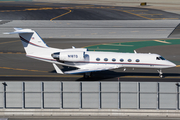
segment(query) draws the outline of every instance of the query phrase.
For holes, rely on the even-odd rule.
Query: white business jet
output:
[[[84,73],[84,78],[90,77],[92,72],[98,71],[111,70],[111,69],[124,68],[124,72],[128,67],[133,68],[152,68],[157,69],[161,78],[163,77],[162,69],[164,68],[168,68],[175,67],[176,65],[157,54],[143,53],[137,53],[135,50],[134,53],[129,53],[107,52],[103,52],[89,51],[85,48],[77,48],[73,47],[69,49],[60,49],[49,47],[46,44],[41,38],[35,31],[30,29],[14,28],[15,30],[14,32],[6,33],[3,34],[19,34],[19,36],[23,44],[26,54],[26,56],[32,58],[37,59],[43,61],[52,63],[57,73],[62,74],[75,74]],[[78,68],[79,69],[74,70],[66,71],[63,72],[56,64],[60,64],[60,65]]]

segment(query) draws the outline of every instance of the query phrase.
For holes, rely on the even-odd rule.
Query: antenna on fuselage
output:
[[[137,53],[135,49],[134,51],[135,55]]]

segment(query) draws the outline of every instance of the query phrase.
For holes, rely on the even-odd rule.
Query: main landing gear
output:
[[[163,74],[161,69],[159,70],[157,70],[159,74],[159,77],[162,78],[163,78]]]
[[[92,75],[92,73],[90,72],[86,73],[85,72],[83,78],[90,78]]]

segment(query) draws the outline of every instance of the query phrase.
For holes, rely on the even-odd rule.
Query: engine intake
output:
[[[55,53],[51,54],[51,56],[55,59],[59,59],[60,52]]]

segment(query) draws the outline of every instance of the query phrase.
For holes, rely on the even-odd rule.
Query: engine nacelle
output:
[[[51,56],[55,59],[62,61],[84,61],[85,57],[85,52],[83,51],[63,51],[61,52],[53,53]]]

